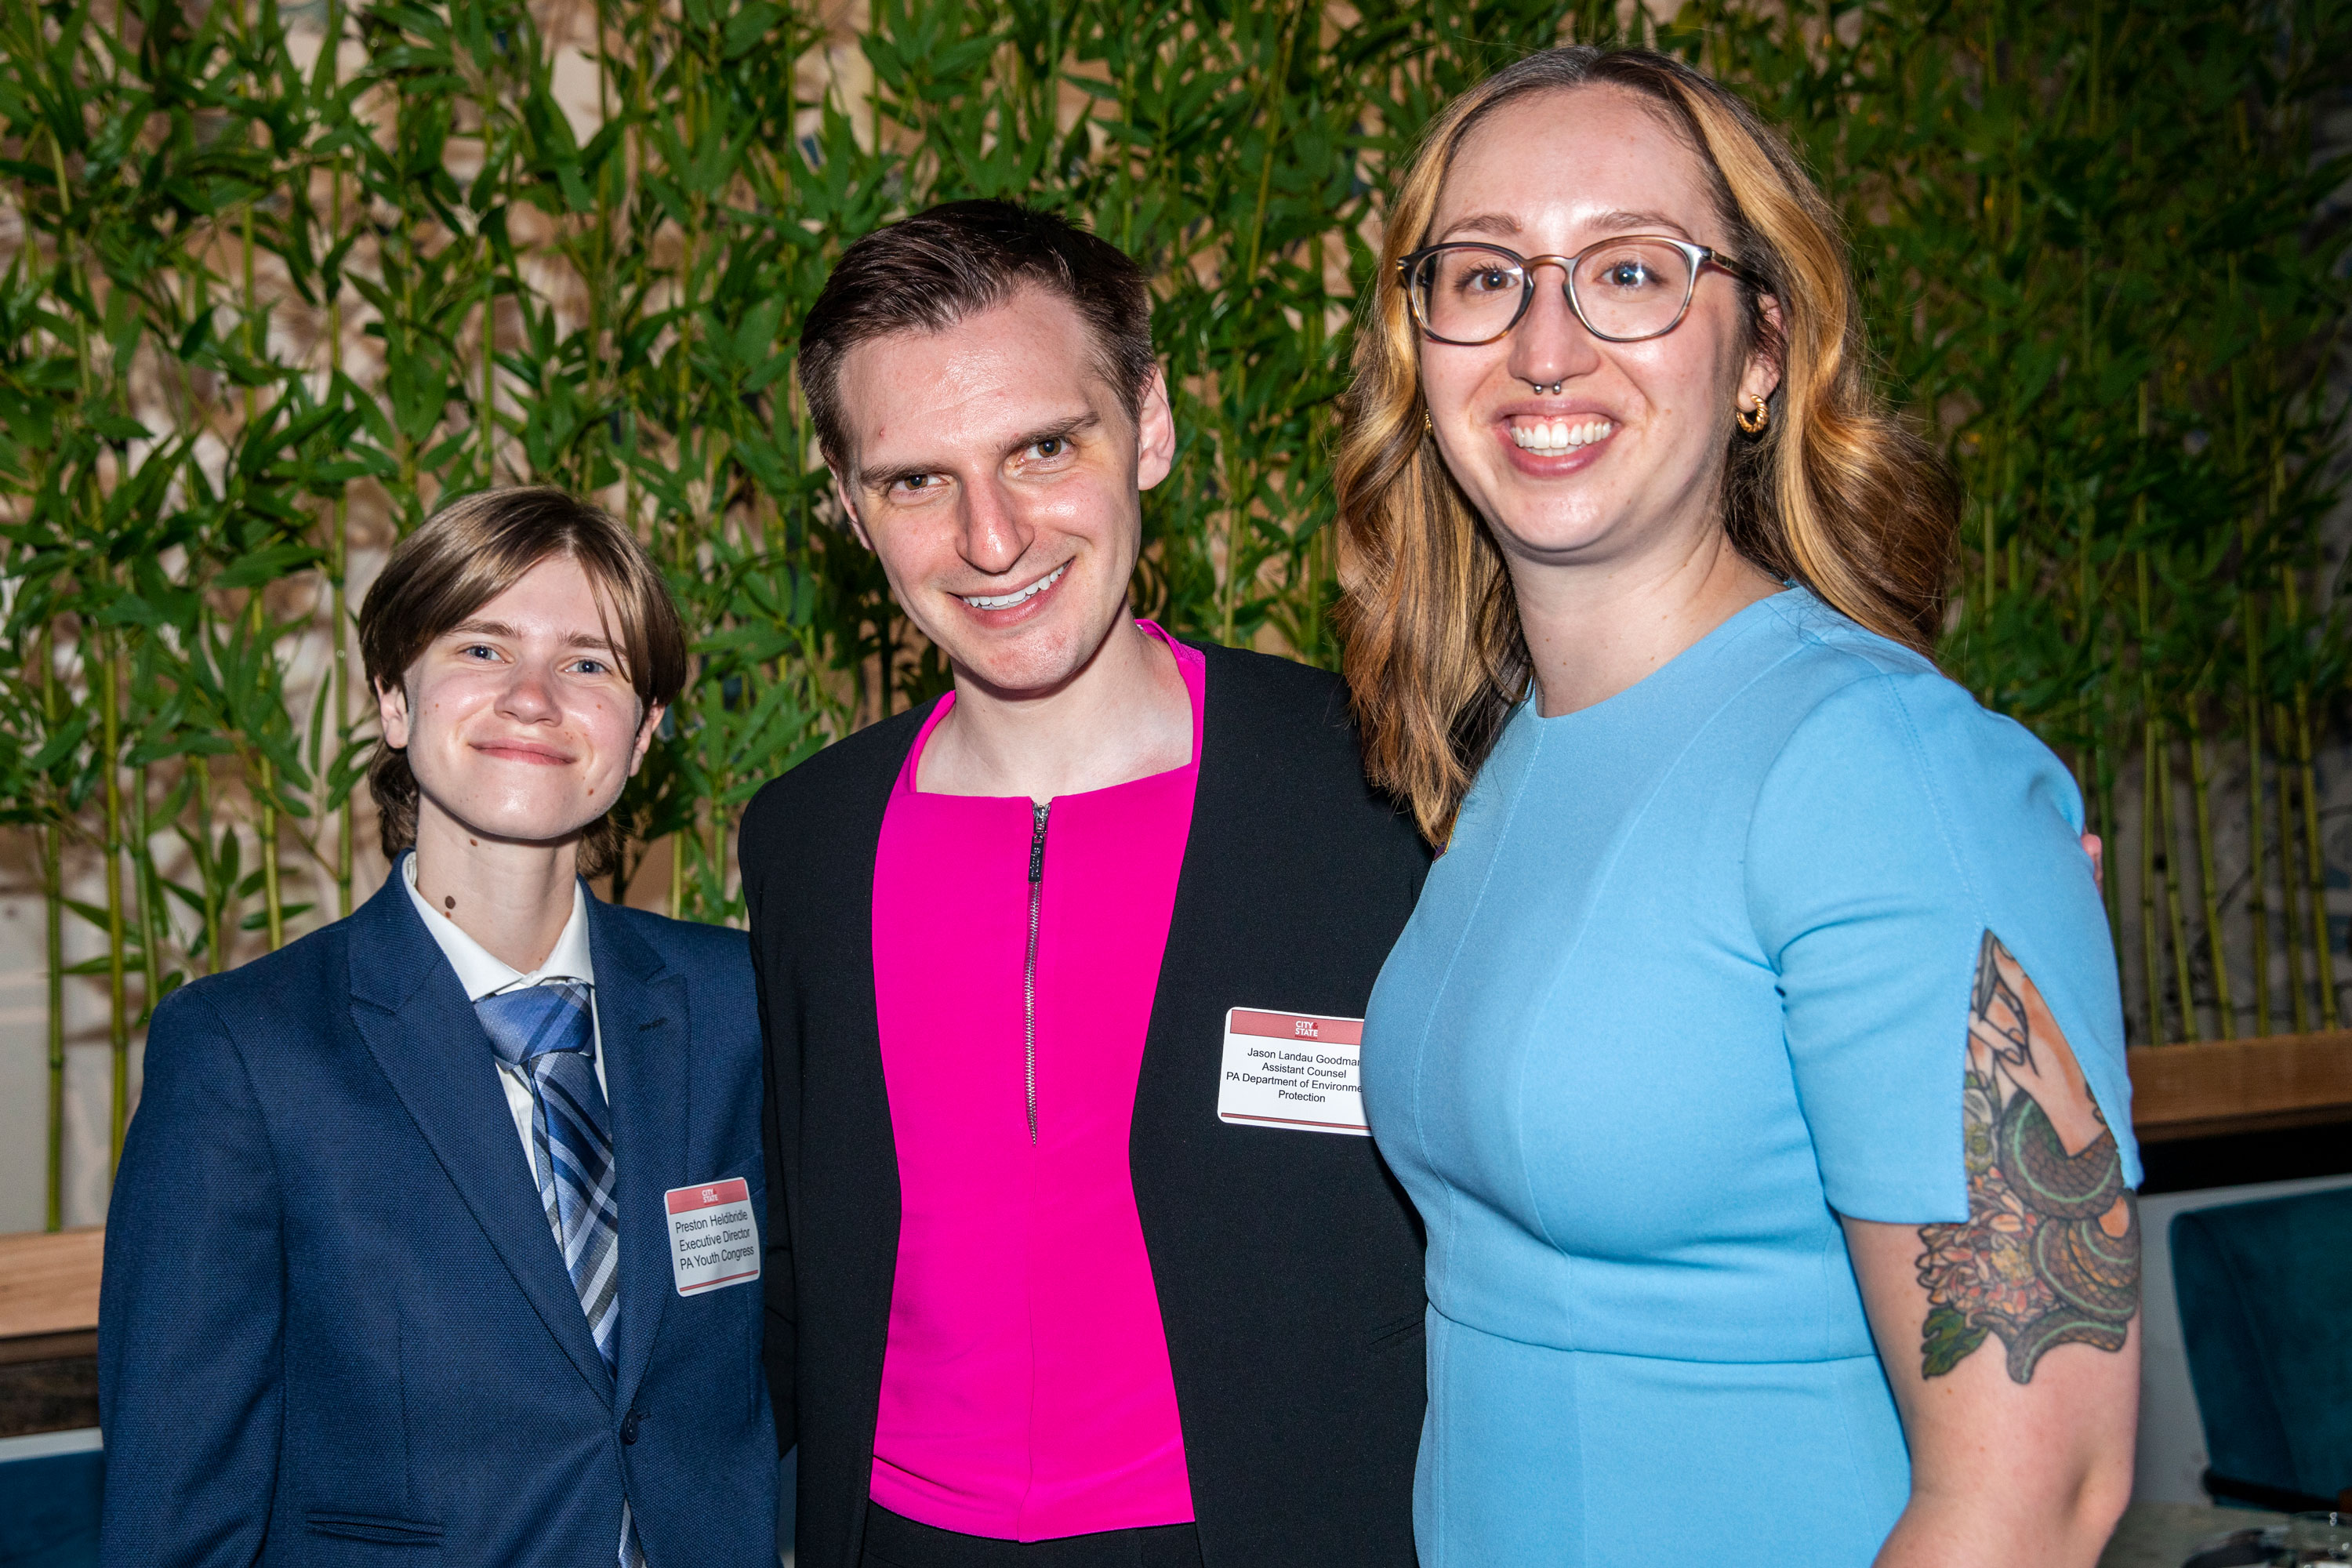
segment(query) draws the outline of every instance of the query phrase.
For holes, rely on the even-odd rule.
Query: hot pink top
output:
[[[1204,660],[1143,622],[1173,652],[1192,701],[1192,761],[1174,771],[1050,802],[1037,860],[1033,1078],[1025,1023],[1036,819],[1029,799],[926,794],[914,787],[925,743],[955,699],[942,700],[902,766],[882,823],[875,876],[873,932],[877,1020],[899,1172],[902,1213],[869,1495],[877,1503],[918,1522],[973,1535],[1024,1542],[1191,1521],[1194,1513],[1162,1321],[1133,1194],[1129,1149],[1135,1090],[1192,810],[1202,729]]]

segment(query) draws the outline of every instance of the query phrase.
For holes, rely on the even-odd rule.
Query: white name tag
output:
[[[1369,1135],[1360,1093],[1360,1060],[1362,1021],[1234,1007],[1227,1013],[1218,1113],[1222,1121],[1322,1132]]]
[[[669,1190],[665,1194],[672,1244],[674,1274],[677,1292],[685,1298],[757,1279],[761,1273],[760,1242],[746,1181],[740,1178]]]

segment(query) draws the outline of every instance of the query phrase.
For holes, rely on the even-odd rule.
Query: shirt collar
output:
[[[527,973],[518,971],[486,950],[441,911],[434,909],[418,889],[414,850],[403,855],[398,874],[425,926],[452,965],[470,1002],[504,991],[533,986],[550,979],[571,978],[594,984],[584,890],[575,879],[572,912],[548,958],[536,969]]]

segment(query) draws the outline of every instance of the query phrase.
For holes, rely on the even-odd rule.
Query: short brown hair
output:
[[[802,325],[797,372],[822,452],[828,465],[842,470],[849,459],[838,395],[841,366],[850,350],[871,340],[904,331],[937,332],[1003,302],[1024,284],[1038,285],[1073,305],[1095,339],[1098,368],[1134,420],[1156,363],[1150,334],[1151,297],[1142,270],[1118,248],[1051,214],[997,200],[971,200],[943,204],[865,236],[844,252]]]
[[[431,643],[502,594],[541,562],[560,555],[578,563],[587,576],[643,713],[675,701],[686,680],[688,654],[685,629],[663,577],[637,540],[612,516],[563,490],[542,487],[515,487],[476,493],[443,507],[400,543],[365,596],[357,622],[363,668],[372,692],[392,689]],[[415,842],[418,787],[404,751],[379,742],[367,780],[380,814],[381,845],[394,859]],[[581,847],[580,873],[592,879],[614,868],[622,842],[621,829],[609,814],[585,830]]]

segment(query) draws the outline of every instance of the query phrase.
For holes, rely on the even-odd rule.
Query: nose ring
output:
[[[1548,386],[1541,384],[1530,381],[1529,384],[1534,391],[1539,395],[1559,395],[1565,382],[1558,380]]]

